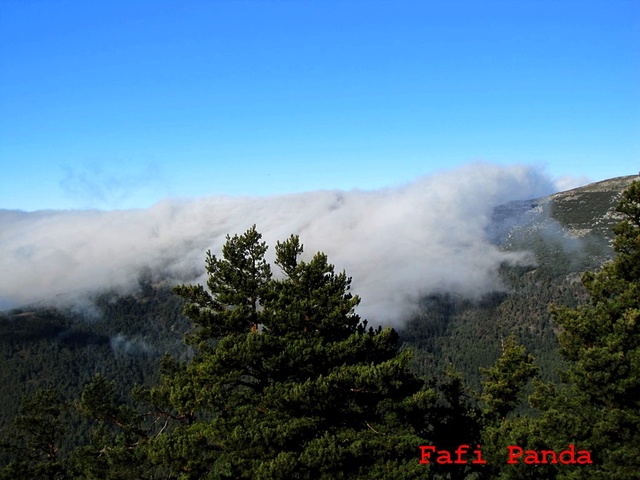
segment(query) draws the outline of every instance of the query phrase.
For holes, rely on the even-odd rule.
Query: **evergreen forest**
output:
[[[0,349],[3,392],[0,398],[0,479],[631,479],[640,478],[640,182],[632,182],[617,201],[615,227],[605,241],[587,238],[588,256],[568,255],[565,247],[528,231],[527,240],[540,262],[534,267],[503,266],[500,277],[508,288],[474,301],[445,294],[425,297],[419,312],[401,329],[371,325],[356,313],[360,298],[351,291],[351,277],[336,268],[322,251],[305,257],[303,241],[296,235],[267,246],[256,226],[228,237],[220,255],[206,252],[207,285],[187,284],[171,287],[141,273],[136,294],[104,293],[93,300],[100,313],[92,319],[78,311],[25,307],[0,314]],[[507,241],[516,249],[525,237],[512,234]],[[269,247],[276,253],[273,264],[265,259]]]

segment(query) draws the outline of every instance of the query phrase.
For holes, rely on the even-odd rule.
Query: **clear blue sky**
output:
[[[475,161],[542,165],[554,178],[566,175],[596,180],[640,171],[640,0],[432,1],[135,1],[0,0],[0,208],[29,210],[51,208],[126,208],[147,206],[167,196],[268,194],[319,189],[373,189],[407,182],[419,176]]]

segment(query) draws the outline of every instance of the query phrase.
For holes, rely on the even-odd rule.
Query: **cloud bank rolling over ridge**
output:
[[[343,269],[353,278],[352,291],[363,298],[358,312],[373,323],[397,324],[408,314],[422,296],[432,293],[449,292],[474,297],[500,288],[497,271],[502,262],[529,263],[532,257],[525,252],[503,252],[490,242],[487,231],[493,207],[509,201],[536,198],[557,191],[553,183],[541,170],[525,166],[501,167],[475,163],[463,168],[426,177],[400,187],[373,191],[321,191],[265,197],[215,197],[165,200],[147,209],[106,211],[86,210],[25,212],[0,210],[0,307],[5,309],[31,303],[68,304],[88,298],[89,294],[108,289],[124,292],[137,288],[140,270],[150,271],[155,279],[168,278],[174,282],[192,281],[205,282],[204,261],[206,249],[218,255],[227,234],[241,233],[255,223],[269,245],[268,258],[272,261],[275,242],[298,233],[305,247],[305,259],[319,251],[325,252],[338,271]]]

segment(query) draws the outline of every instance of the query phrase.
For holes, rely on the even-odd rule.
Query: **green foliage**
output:
[[[539,370],[532,355],[525,353],[525,348],[517,343],[513,334],[502,344],[502,355],[491,368],[481,369],[485,378],[481,399],[484,405],[482,413],[482,444],[488,465],[484,472],[488,478],[514,479],[527,478],[547,478],[549,466],[536,465],[533,473],[531,465],[505,465],[507,446],[525,446],[529,448],[540,447],[531,439],[534,422],[531,416],[518,413],[523,401],[523,393],[530,380],[538,378]]]
[[[242,236],[235,235],[231,237],[227,234],[227,240],[222,250],[223,258],[219,259],[208,250],[206,260],[206,270],[209,276],[207,284],[208,290],[200,285],[183,285],[175,288],[176,292],[188,301],[184,311],[185,315],[190,318],[198,329],[191,342],[195,344],[230,334],[255,329],[260,322],[259,302],[271,277],[271,268],[264,258],[267,247],[254,225]]]
[[[552,308],[553,318],[561,328],[559,339],[561,353],[569,364],[561,376],[566,384],[559,386],[538,381],[531,399],[531,404],[542,412],[540,418],[527,420],[525,428],[521,428],[523,445],[533,448],[541,446],[560,450],[573,443],[577,448],[589,450],[594,464],[580,468],[558,467],[548,471],[548,478],[612,478],[627,479],[638,478],[640,459],[638,447],[640,443],[640,333],[638,320],[640,315],[640,251],[640,185],[636,182],[625,192],[617,210],[626,217],[615,229],[616,236],[613,245],[616,255],[615,259],[595,273],[588,272],[583,275],[583,284],[590,297],[590,304],[571,308],[565,306]],[[518,430],[514,427],[507,433],[513,435]]]
[[[106,293],[93,299],[92,316],[88,317],[87,311],[25,308],[0,314],[0,435],[6,433],[18,411],[21,398],[33,396],[39,390],[55,387],[66,402],[79,397],[84,387],[97,372],[114,381],[117,394],[124,399],[136,383],[151,385],[158,382],[161,355],[166,352],[186,361],[191,355],[190,348],[184,345],[183,336],[191,324],[182,316],[183,301],[163,284],[150,285],[144,282],[139,291],[124,296]],[[75,416],[68,420],[75,423],[69,425],[70,435],[65,440],[65,450],[87,440],[87,429]]]
[[[504,265],[500,270],[501,280],[509,294],[497,292],[476,300],[450,295],[432,295],[422,301],[420,312],[399,331],[402,341],[416,351],[414,370],[421,375],[442,374],[450,362],[463,374],[464,382],[478,390],[482,387],[478,368],[489,368],[501,355],[501,340],[513,334],[529,353],[535,356],[541,370],[540,375],[547,380],[559,381],[557,371],[566,366],[558,350],[557,327],[552,324],[549,307],[553,302],[572,306],[589,301],[583,287],[573,277],[580,278],[578,274],[556,278],[542,262],[537,268],[512,267]]]
[[[481,370],[486,379],[483,383],[483,390],[482,399],[486,405],[485,415],[491,418],[503,419],[520,404],[522,391],[527,382],[538,374],[538,368],[535,363],[532,355],[526,355],[524,347],[516,343],[515,336],[511,335],[504,343],[502,355],[491,368]]]
[[[425,474],[426,468],[416,461],[423,417],[414,414],[433,399],[422,382],[409,371],[409,352],[399,353],[397,333],[390,329],[369,329],[353,310],[360,300],[349,292],[351,280],[344,272],[336,273],[324,254],[318,253],[308,262],[299,259],[304,250],[296,235],[276,245],[276,262],[285,277],[274,281],[264,260],[266,249],[254,227],[241,236],[228,237],[221,261],[208,253],[209,291],[200,286],[181,286],[175,290],[187,299],[185,313],[198,328],[198,354],[184,366],[170,361],[162,385],[150,391],[150,395],[170,407],[176,420],[164,435],[148,441],[148,458],[156,468],[182,478],[374,478],[410,478]]]
[[[66,468],[61,460],[60,450],[62,446],[62,438],[65,434],[66,426],[63,420],[63,416],[69,405],[62,402],[58,392],[52,389],[40,390],[32,397],[25,397],[22,401],[12,429],[0,446],[10,451],[14,459],[0,471],[0,478],[29,479],[66,479]]]
[[[297,235],[275,245],[275,264],[282,272],[274,277],[265,258],[267,247],[254,226],[242,235],[228,236],[220,259],[207,251],[206,266],[209,277],[206,285],[181,285],[174,290],[184,298],[184,313],[194,327],[186,339],[191,348],[174,348],[172,339],[185,330],[179,324],[175,301],[169,313],[135,297],[107,298],[96,301],[114,323],[95,321],[96,330],[82,330],[82,325],[53,314],[48,324],[31,312],[15,312],[0,322],[1,329],[21,315],[22,334],[0,337],[0,347],[8,359],[19,358],[47,373],[43,352],[48,347],[64,366],[71,347],[83,353],[83,365],[69,367],[70,374],[94,375],[74,405],[48,389],[26,398],[2,444],[5,453],[0,478],[179,479],[400,478],[637,478],[640,437],[640,342],[637,328],[640,306],[640,187],[633,183],[617,209],[627,219],[615,229],[615,261],[583,277],[584,290],[554,284],[563,256],[549,269],[502,268],[502,276],[515,295],[495,294],[474,302],[451,297],[425,298],[428,313],[407,330],[425,348],[414,357],[408,349],[401,349],[397,331],[371,327],[354,312],[360,298],[350,292],[351,278],[337,271],[322,252],[303,259],[304,249]],[[561,451],[571,444],[592,452],[593,466],[505,465],[506,445]],[[551,311],[560,329],[560,351],[567,363],[560,386],[542,381],[530,352],[553,352],[556,346],[547,308],[550,298],[566,304]],[[432,445],[451,452],[461,445],[480,446],[488,465],[419,465],[419,445]],[[484,364],[481,394],[471,391],[452,363],[467,373]],[[139,347],[147,337],[135,336],[143,317],[153,328],[145,330],[170,356]],[[535,386],[529,402],[537,411],[524,409],[522,400],[532,378]],[[139,295],[146,299],[161,292],[145,282]],[[91,359],[108,351],[111,356],[99,369]],[[417,366],[433,375],[426,381],[413,374]],[[147,383],[125,395],[136,377]],[[34,385],[26,375],[19,373],[23,385]],[[75,411],[84,418],[83,426],[72,416]],[[588,294],[590,304],[576,307]],[[70,453],[71,443],[81,445]],[[64,390],[72,398],[73,387]]]

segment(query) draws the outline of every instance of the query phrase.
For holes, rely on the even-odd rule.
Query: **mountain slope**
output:
[[[588,301],[579,279],[582,271],[595,268],[611,257],[611,227],[618,222],[613,210],[623,190],[638,176],[629,176],[607,180],[550,196],[523,202],[512,202],[495,209],[493,222],[487,233],[504,250],[528,250],[534,253],[538,263],[526,266],[501,266],[500,275],[504,288],[475,301],[451,294],[433,295],[423,299],[420,310],[400,332],[405,344],[415,349],[414,364],[419,373],[427,374],[444,369],[450,363],[460,370],[471,384],[479,386],[478,367],[491,365],[499,355],[501,342],[512,332],[536,356],[546,378],[555,378],[555,371],[561,363],[558,353],[555,327],[551,324],[548,309],[551,303],[574,305]],[[171,291],[168,285],[150,284],[150,280],[142,283],[137,293],[128,295],[104,294],[94,299],[99,315],[89,322],[73,311],[60,311],[44,308],[28,308],[0,313],[0,368],[3,386],[0,396],[0,430],[14,417],[21,397],[50,384],[62,389],[67,398],[77,397],[81,388],[96,371],[116,380],[123,395],[135,382],[150,383],[156,381],[160,357],[166,352],[185,358],[190,353],[182,343],[182,336],[190,326],[181,313],[182,303]]]
[[[535,255],[536,264],[518,267],[503,265],[499,272],[505,289],[475,301],[450,295],[434,295],[424,300],[420,311],[400,333],[406,344],[416,350],[414,362],[421,374],[441,370],[451,363],[473,384],[479,387],[478,367],[490,366],[499,355],[502,341],[512,333],[536,356],[544,377],[557,380],[557,369],[563,363],[558,353],[555,327],[551,322],[549,307],[553,303],[573,306],[589,301],[580,281],[582,272],[597,268],[612,257],[611,241],[613,237],[612,227],[618,223],[620,217],[614,211],[622,192],[637,176],[626,176],[603,181],[538,199],[508,203],[495,209],[493,221],[488,234],[504,250],[529,250]]]

